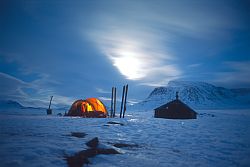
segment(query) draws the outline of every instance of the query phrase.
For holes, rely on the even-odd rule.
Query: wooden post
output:
[[[49,108],[47,110],[47,115],[51,115],[52,113],[52,109],[50,108],[51,106],[51,104],[53,96],[52,95],[50,99]]]
[[[111,106],[110,117],[114,116],[113,115],[113,97],[114,87],[112,87],[112,91],[111,100]]]
[[[126,86],[125,92],[125,96],[124,105],[123,117],[123,119],[126,111],[126,103],[127,99],[128,87],[128,83]]]
[[[122,99],[120,113],[120,119],[122,117],[123,105],[124,98],[125,86],[123,86]]]
[[[114,106],[113,111],[114,109],[113,113],[113,117],[115,117],[116,107],[116,87],[114,87]]]
[[[52,95],[50,101],[49,105],[49,109],[50,109],[53,96]]]

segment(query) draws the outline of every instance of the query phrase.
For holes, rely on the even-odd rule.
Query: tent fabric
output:
[[[95,98],[89,98],[85,100],[76,100],[72,105],[69,111],[68,112],[67,116],[79,116],[83,117],[98,118],[100,117],[103,118],[107,117],[108,114],[105,106],[99,99]]]
[[[98,99],[96,98],[89,98],[85,100],[93,107],[93,110],[98,111],[106,111],[106,109],[102,102]]]

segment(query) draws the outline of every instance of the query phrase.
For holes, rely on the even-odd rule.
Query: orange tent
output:
[[[89,98],[85,100],[78,100],[73,103],[67,115],[70,116],[79,116],[93,118],[103,118],[107,117],[108,114],[105,106],[99,99],[95,98]]]

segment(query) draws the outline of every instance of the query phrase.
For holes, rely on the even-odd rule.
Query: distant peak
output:
[[[0,100],[0,106],[3,107],[13,107],[22,108],[23,107],[19,102],[11,100]]]
[[[205,82],[191,81],[178,81],[170,81],[166,87],[159,87],[155,88],[145,100],[137,105],[137,109],[141,107],[146,110],[150,110],[160,106],[167,102],[179,99],[185,103],[189,105],[194,108],[205,109],[210,109],[233,108],[249,108],[250,104],[249,98],[250,96],[250,89],[229,89],[221,87],[216,86]]]

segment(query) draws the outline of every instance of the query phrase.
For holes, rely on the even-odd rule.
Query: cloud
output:
[[[0,72],[0,99],[5,100],[16,100],[26,106],[43,107],[47,107],[49,99],[49,98],[52,94],[54,96],[53,105],[54,105],[58,106],[67,104],[68,105],[72,103],[73,99],[69,97],[62,96],[54,91],[47,83],[48,79],[50,82],[57,83],[55,82],[50,80],[48,75],[42,74],[39,76],[42,77],[30,82],[26,82],[8,74]]]
[[[168,50],[166,45],[160,34],[154,34],[152,31],[148,30],[141,31],[136,29],[132,29],[114,28],[116,29],[111,31],[107,29],[93,31],[88,34],[89,38],[93,41],[100,52],[108,58],[117,69],[126,79],[138,81],[144,81],[151,82],[152,78],[154,78],[154,82],[162,80],[164,76],[176,76],[182,73],[181,72],[176,65],[172,64],[176,59]]]
[[[196,68],[201,66],[203,64],[201,63],[194,63],[196,64],[191,64],[187,66],[190,68]]]
[[[138,103],[142,101],[141,100],[133,99],[129,99],[128,101],[128,105],[133,105]]]
[[[106,94],[111,94],[111,91],[105,90],[101,88],[96,88],[97,93]]]
[[[97,98],[101,99],[99,100],[106,101],[111,101],[111,98],[109,97],[104,97],[102,96]]]
[[[102,8],[93,14],[93,22],[90,30],[84,30],[84,35],[93,41],[98,50],[110,60],[113,65],[126,79],[133,80],[141,84],[152,85],[165,85],[171,79],[179,79],[184,72],[178,65],[181,61],[175,52],[180,54],[178,50],[173,51],[173,44],[181,38],[186,37],[207,39],[208,38],[217,38],[226,33],[228,28],[233,29],[237,29],[242,28],[241,19],[239,19],[239,12],[231,7],[232,3],[212,2],[207,2],[203,1],[197,3],[197,1],[179,2],[159,1],[155,2],[147,1],[127,1],[125,2],[109,1],[109,5],[103,3]],[[216,6],[221,6],[219,10],[210,10]],[[202,64],[194,64],[189,66],[193,68]]]
[[[241,6],[244,2],[236,2],[224,0],[218,1],[198,1],[194,0],[184,1],[175,1],[159,0],[155,1],[135,0],[126,1],[118,0],[110,0],[108,1],[100,1],[75,3],[70,5],[72,10],[68,10],[68,5],[55,4],[44,8],[49,15],[44,15],[44,11],[31,9],[33,5],[27,4],[26,10],[32,10],[31,14],[24,11],[22,4],[17,6],[16,14],[10,16],[10,19],[5,19],[6,30],[2,35],[2,45],[0,49],[0,54],[3,59],[3,71],[10,72],[27,81],[27,83],[17,78],[7,78],[11,80],[12,84],[5,86],[4,92],[8,91],[11,97],[18,96],[41,101],[46,105],[50,95],[59,96],[53,100],[60,103],[70,103],[70,96],[77,98],[83,98],[95,96],[108,96],[110,86],[118,86],[128,82],[133,90],[128,98],[142,97],[144,92],[152,86],[165,86],[169,80],[184,78],[191,79],[197,76],[197,80],[215,77],[213,71],[218,70],[217,62],[223,59],[227,59],[229,55],[223,55],[228,50],[225,46],[234,48],[242,45],[244,53],[246,45],[244,33],[237,33],[247,31],[234,31],[244,27],[244,18],[247,12],[241,12]],[[218,73],[218,79],[225,78],[232,83],[231,75],[238,75],[237,71],[246,71],[238,67],[232,71]],[[205,59],[212,52],[214,56],[213,63],[206,62],[211,60]],[[19,26],[11,26],[7,20],[13,20],[13,24],[24,23]],[[192,64],[194,59],[205,64]],[[241,80],[249,78],[242,75]],[[233,65],[224,65],[232,69]],[[213,74],[208,77],[205,72]],[[236,39],[237,46],[233,46]],[[7,89],[10,85],[14,86]]]
[[[103,103],[107,106],[110,106],[111,98],[110,97],[106,97],[100,96],[102,97],[97,97],[103,102],[105,102]],[[142,101],[141,100],[133,99],[127,99],[127,105],[133,105],[138,103]],[[119,111],[121,104],[121,98],[122,97],[116,99],[116,107]]]
[[[95,12],[92,19],[96,21],[94,25],[103,29],[108,25],[112,30],[116,31],[116,26],[123,30],[134,29],[139,29],[138,33],[146,29],[150,29],[156,32],[161,32],[163,36],[165,31],[169,33],[167,34],[173,36],[178,35],[188,35],[193,37],[206,38],[213,38],[215,37],[210,35],[218,35],[228,29],[240,29],[245,27],[243,26],[248,26],[246,21],[242,16],[242,11],[235,7],[235,3],[226,0],[218,1],[200,1],[198,2],[194,0],[186,1],[172,1],[158,0],[157,2],[151,1],[124,1],[110,0],[109,3],[103,2],[100,9]],[[133,28],[128,26],[133,25]]]
[[[10,75],[0,72],[0,97],[1,99],[5,98],[7,99],[18,98],[25,97],[29,96],[23,91],[23,88],[26,88],[30,86],[31,85],[27,83]]]
[[[228,61],[223,63],[224,67],[230,70],[228,70],[223,72],[220,72],[216,73],[216,79],[213,81],[216,83],[229,86],[232,87],[236,87],[241,86],[250,87],[250,76],[249,78],[250,70],[250,61],[243,62],[232,61]]]
[[[61,84],[61,83],[51,78],[50,75],[42,73],[41,73],[36,77],[39,77],[31,82],[31,86],[32,88],[37,90],[39,94],[44,95],[44,94],[47,95],[55,93],[53,89],[50,87],[56,86],[60,84]]]

